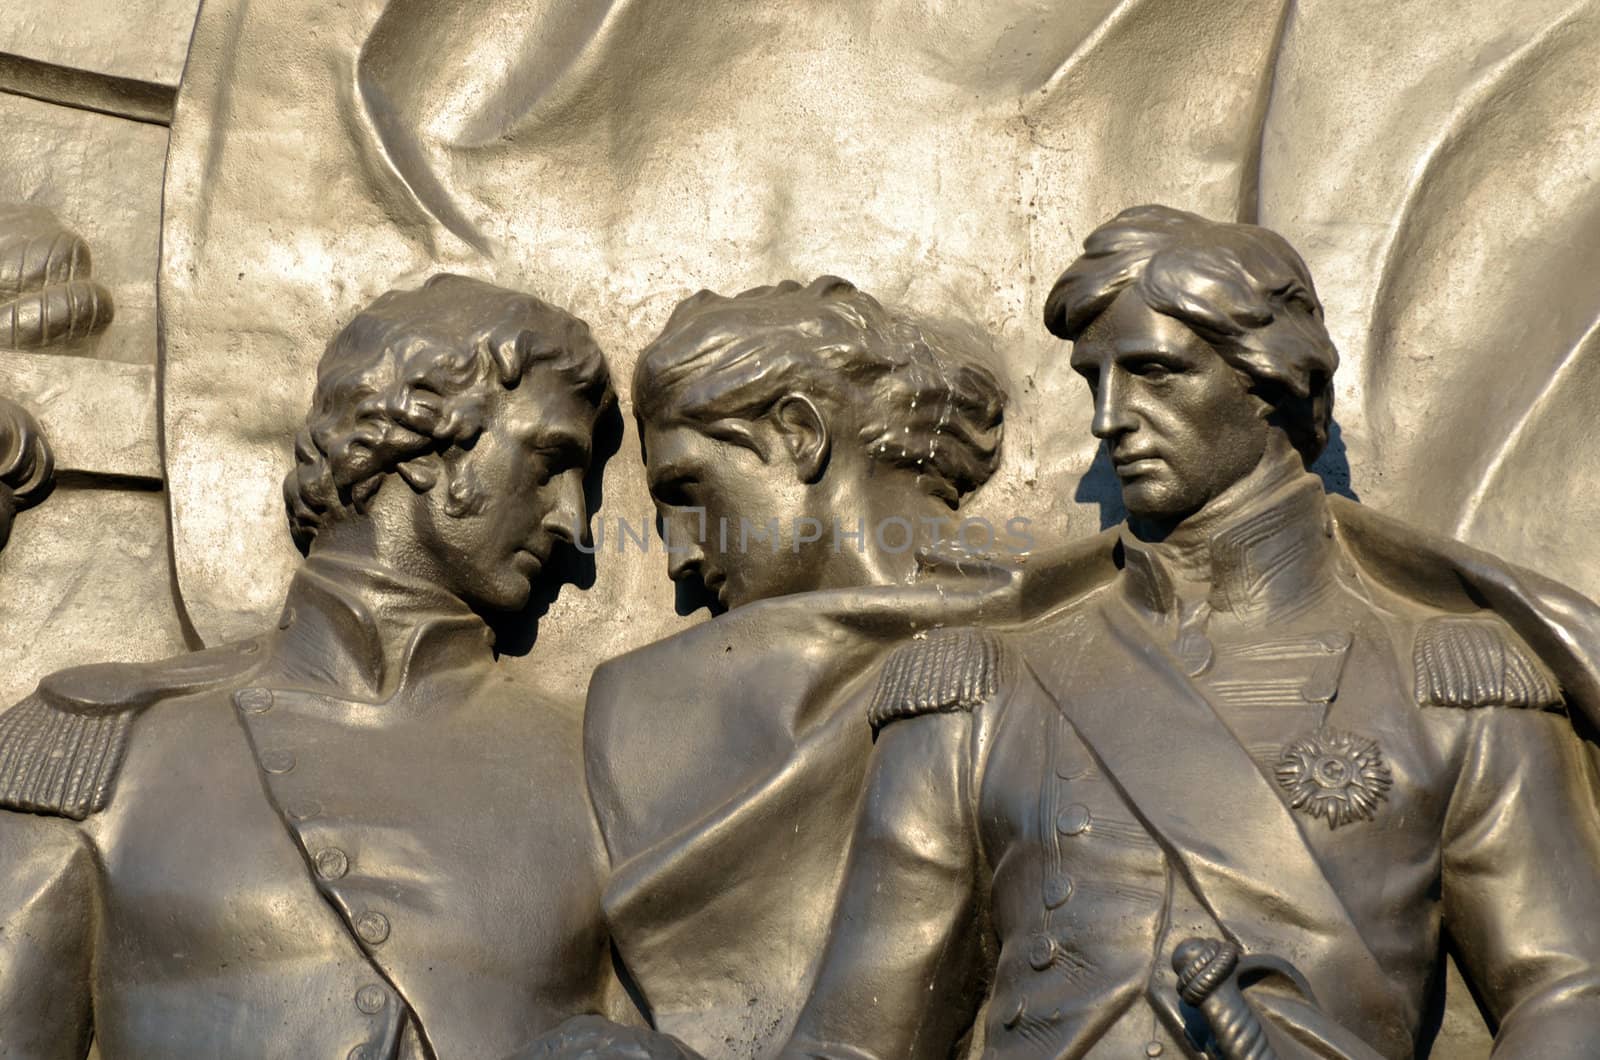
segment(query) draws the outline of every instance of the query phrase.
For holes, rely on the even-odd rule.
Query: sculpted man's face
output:
[[[1137,518],[1174,523],[1195,512],[1258,466],[1275,429],[1265,421],[1266,404],[1250,391],[1249,377],[1226,362],[1208,343],[1179,321],[1149,308],[1136,291],[1127,288],[1095,319],[1073,347],[1071,365],[1089,384],[1095,405],[1091,431],[1105,441],[1129,514]]]
[[[732,608],[761,599],[807,590],[810,554],[803,547],[797,554],[793,543],[795,520],[809,514],[807,492],[786,449],[771,438],[768,461],[746,446],[709,436],[693,425],[646,425],[643,434],[649,487],[674,553],[668,556],[668,572],[674,581],[697,575],[725,607]],[[776,550],[771,538],[771,519],[777,522]],[[750,423],[752,431],[771,430]]]
[[[597,409],[553,371],[535,367],[515,389],[499,391],[491,402],[484,431],[470,448],[446,454],[447,472],[428,493],[427,513],[418,538],[432,553],[439,583],[479,610],[515,610],[523,606],[557,539],[577,544],[587,532],[588,516],[582,484],[589,462]]]

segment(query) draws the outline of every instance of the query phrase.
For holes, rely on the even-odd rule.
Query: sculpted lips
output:
[[[1133,452],[1113,453],[1112,462],[1118,477],[1124,479],[1137,477],[1153,473],[1159,470],[1163,463],[1162,459],[1153,452]]]
[[[548,542],[536,541],[517,549],[515,555],[519,561],[519,566],[526,566],[531,567],[530,573],[539,571],[548,557],[550,546]]]

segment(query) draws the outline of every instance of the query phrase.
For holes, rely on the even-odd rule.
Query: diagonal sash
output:
[[[1371,1022],[1403,1019],[1391,999],[1397,994],[1326,875],[1287,806],[1202,692],[1119,599],[1110,599],[1097,609],[1105,628],[1088,651],[1076,655],[1080,665],[1053,685],[1058,705],[1105,767],[1105,772],[1187,880],[1199,901],[1248,954],[1272,955],[1291,961],[1307,978],[1320,998],[1341,997],[1343,1010],[1370,1013]]]

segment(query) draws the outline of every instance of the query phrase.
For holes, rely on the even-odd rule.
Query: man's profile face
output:
[[[444,456],[450,470],[429,493],[429,516],[421,536],[434,555],[439,582],[478,610],[515,610],[523,606],[557,539],[577,544],[586,535],[588,518],[583,487],[598,409],[554,371],[535,366],[514,389],[498,391],[491,400],[483,431],[469,449],[452,451]],[[452,490],[468,498],[465,513],[453,515],[444,511]]]
[[[1225,361],[1206,341],[1176,319],[1150,309],[1134,289],[1124,289],[1074,343],[1070,363],[1089,385],[1095,403],[1091,431],[1104,441],[1121,487],[1125,507],[1133,517],[1173,523],[1187,517],[1255,468],[1265,452],[1274,428],[1265,421],[1265,402],[1250,392],[1250,379]]]
[[[793,549],[795,520],[806,514],[806,490],[783,446],[772,439],[767,461],[749,447],[708,435],[695,425],[646,423],[643,432],[649,487],[672,550],[668,557],[668,575],[675,581],[697,575],[725,607],[734,608],[754,601],[810,589],[807,574],[814,564],[807,548]],[[755,535],[772,533],[769,521],[776,519],[778,528],[776,553],[771,539]],[[754,432],[771,431],[760,424],[746,424]],[[741,541],[741,519],[746,529]]]

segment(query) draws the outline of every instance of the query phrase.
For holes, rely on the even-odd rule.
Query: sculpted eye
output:
[[[668,507],[694,507],[693,492],[694,480],[689,478],[678,478],[660,484],[653,488],[652,492],[659,503]]]
[[[584,469],[588,466],[589,454],[587,447],[565,441],[532,446],[531,462],[536,470],[538,481],[541,485],[560,475],[576,469]]]
[[[1140,378],[1153,382],[1163,381],[1177,373],[1179,369],[1174,365],[1164,360],[1153,358],[1144,358],[1128,363],[1127,368],[1130,373]]]

